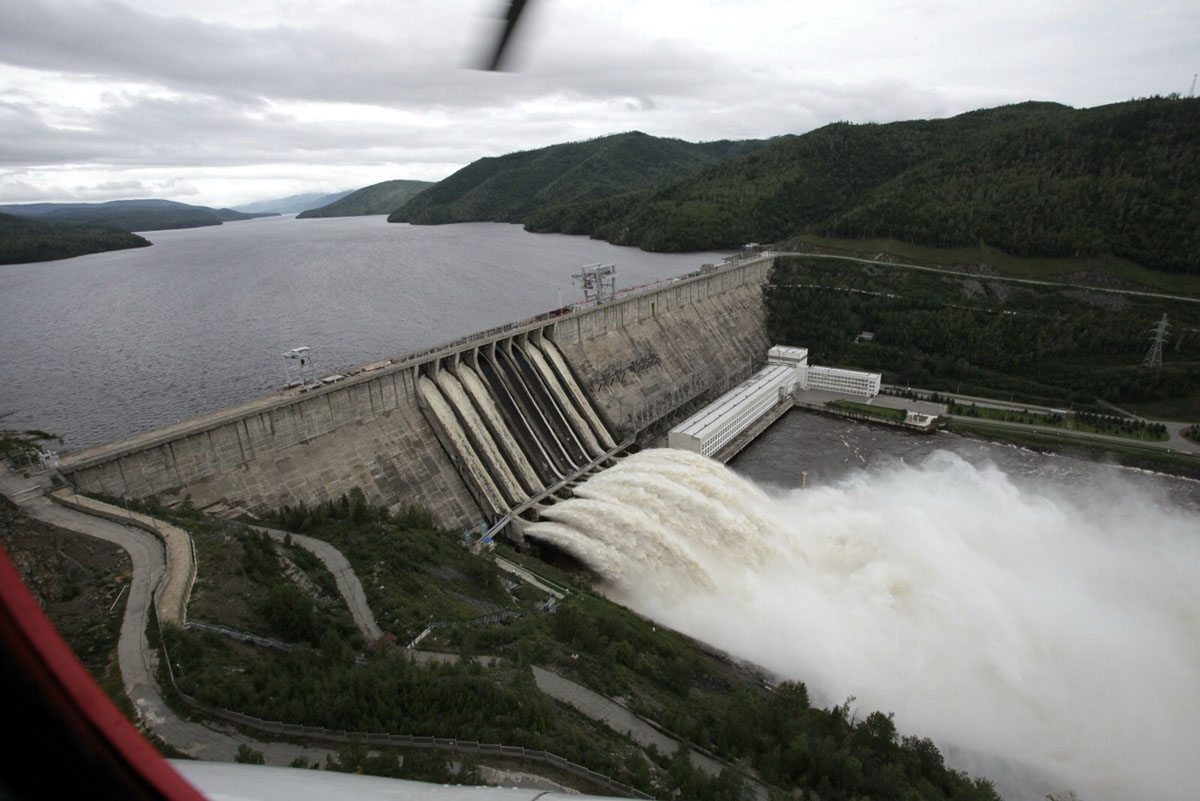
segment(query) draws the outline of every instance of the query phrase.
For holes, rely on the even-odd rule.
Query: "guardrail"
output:
[[[184,624],[184,628],[203,630],[223,635],[242,642],[248,642],[265,647],[269,647],[288,652],[293,651],[295,646],[288,643],[237,630],[218,624],[213,624],[189,620]]]
[[[463,753],[522,759],[548,764],[626,797],[644,799],[655,798],[637,789],[556,754],[541,750],[464,740],[383,732],[357,732],[267,720],[217,707],[198,700],[178,688],[168,653],[164,642],[162,649],[172,684],[180,699],[197,710],[233,723],[257,730],[286,735],[307,737],[326,741],[397,747],[437,748]]]

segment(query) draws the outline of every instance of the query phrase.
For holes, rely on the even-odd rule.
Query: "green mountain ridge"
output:
[[[1119,256],[1159,270],[1200,273],[1200,205],[1194,201],[1200,187],[1200,100],[1153,98],[1079,110],[1053,103],[1026,103],[971,112],[947,119],[871,124],[836,123],[669,182],[595,201],[546,206],[524,218],[528,231],[582,234],[658,252],[736,247],[748,241],[775,242],[802,234],[855,238],[885,238],[938,247],[987,245],[1022,256]]]
[[[245,213],[227,209],[218,209],[158,199],[141,199],[94,203],[44,203],[0,206],[0,212],[50,222],[68,222],[111,226],[128,232],[162,230],[219,225],[227,221],[237,221],[276,215],[272,213]]]
[[[381,182],[359,189],[324,205],[303,211],[297,215],[297,219],[390,214],[422,191],[434,185],[434,182],[398,179]]]
[[[58,222],[0,213],[0,264],[28,263],[55,260],[111,250],[151,246],[150,242],[142,237],[108,226]]]
[[[635,131],[477,160],[414,197],[389,216],[388,221],[433,224],[479,221],[522,223],[529,214],[544,207],[599,199],[683,176],[763,147],[765,140],[693,142],[655,137]]]

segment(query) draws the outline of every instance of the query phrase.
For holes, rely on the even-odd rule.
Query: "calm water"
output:
[[[0,266],[0,429],[40,428],[65,437],[66,449],[75,449],[269,394],[284,383],[282,352],[302,344],[312,348],[318,375],[421,349],[554,308],[583,296],[569,277],[586,263],[617,263],[619,288],[688,273],[724,254],[653,254],[578,237],[528,234],[515,225],[481,223],[441,226],[389,225],[382,216],[304,220],[281,217],[146,234],[154,246],[37,264]]]

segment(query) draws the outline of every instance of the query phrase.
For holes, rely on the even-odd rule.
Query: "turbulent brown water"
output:
[[[768,487],[697,455],[665,450],[644,451],[589,481],[529,532],[575,554],[605,577],[608,595],[655,619],[789,678],[802,680],[828,705],[855,695],[860,717],[875,709],[894,712],[900,730],[934,738],[955,765],[993,777],[1010,797],[1036,798],[1072,787],[1083,799],[1194,798],[1192,756],[1200,745],[1200,523],[1195,484],[946,436],[918,437],[796,413],[792,414],[734,464],[737,470],[771,483]],[[811,472],[808,490],[796,489],[801,469]]]

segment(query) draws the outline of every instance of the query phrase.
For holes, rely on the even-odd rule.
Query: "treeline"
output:
[[[891,238],[929,246],[974,246],[984,242],[1005,252],[1025,256],[1123,256],[1151,268],[1188,273],[1200,272],[1200,206],[1194,200],[1200,188],[1200,100],[1153,98],[1081,110],[1050,103],[1028,103],[974,112],[943,120],[857,125],[839,123],[775,143],[746,156],[658,186],[597,201],[541,207],[524,219],[529,230],[584,234],[649,250],[678,251],[734,247],[750,241],[776,242],[804,233],[853,238]]]
[[[433,516],[426,507],[419,505],[401,505],[393,514],[386,507],[371,505],[360,487],[355,487],[348,493],[344,493],[338,498],[310,506],[302,501],[294,506],[285,505],[267,514],[266,519],[284,528],[300,533],[320,528],[329,522],[344,521],[354,524],[373,523],[387,523],[399,530],[420,529],[434,529]]]
[[[1102,398],[1111,402],[1145,402],[1189,396],[1200,390],[1199,343],[1186,333],[1170,342],[1163,368],[1152,370],[1139,366],[1149,344],[1150,327],[1167,307],[1179,332],[1200,329],[1200,313],[1189,304],[1083,296],[1070,290],[1041,289],[905,271],[880,272],[863,265],[835,260],[792,259],[778,267],[766,292],[767,326],[773,341],[808,347],[812,363],[843,365],[884,372],[889,382],[995,397],[1014,396],[1032,404],[1055,405]],[[855,342],[857,333],[872,331],[872,341]]]
[[[0,264],[9,264],[47,261],[112,250],[150,246],[150,242],[142,237],[110,226],[57,223],[0,213]]]
[[[530,213],[547,206],[595,200],[682,176],[752,151],[765,144],[763,140],[694,142],[655,137],[636,131],[477,160],[408,201],[389,216],[388,221],[433,224],[475,221],[522,223]]]
[[[159,230],[219,225],[226,221],[248,220],[253,218],[278,215],[271,213],[247,213],[225,208],[213,208],[157,199],[139,199],[92,203],[41,203],[8,205],[0,206],[0,212],[50,223],[70,223],[109,226],[126,232]]]
[[[828,801],[866,797],[914,799],[999,799],[989,781],[973,779],[946,767],[938,749],[929,739],[898,735],[892,716],[875,711],[860,720],[851,708],[853,698],[828,710],[812,706],[803,682],[786,682],[768,691],[720,670],[675,635],[663,636],[630,613],[588,600],[564,606],[553,619],[553,636],[577,655],[569,663],[586,683],[608,694],[645,699],[647,679],[654,688],[653,700],[634,705],[634,709],[729,762],[751,766],[769,783],[785,788],[809,788]],[[701,797],[690,789],[678,753],[666,767],[677,776],[666,789],[680,789],[683,798]]]

